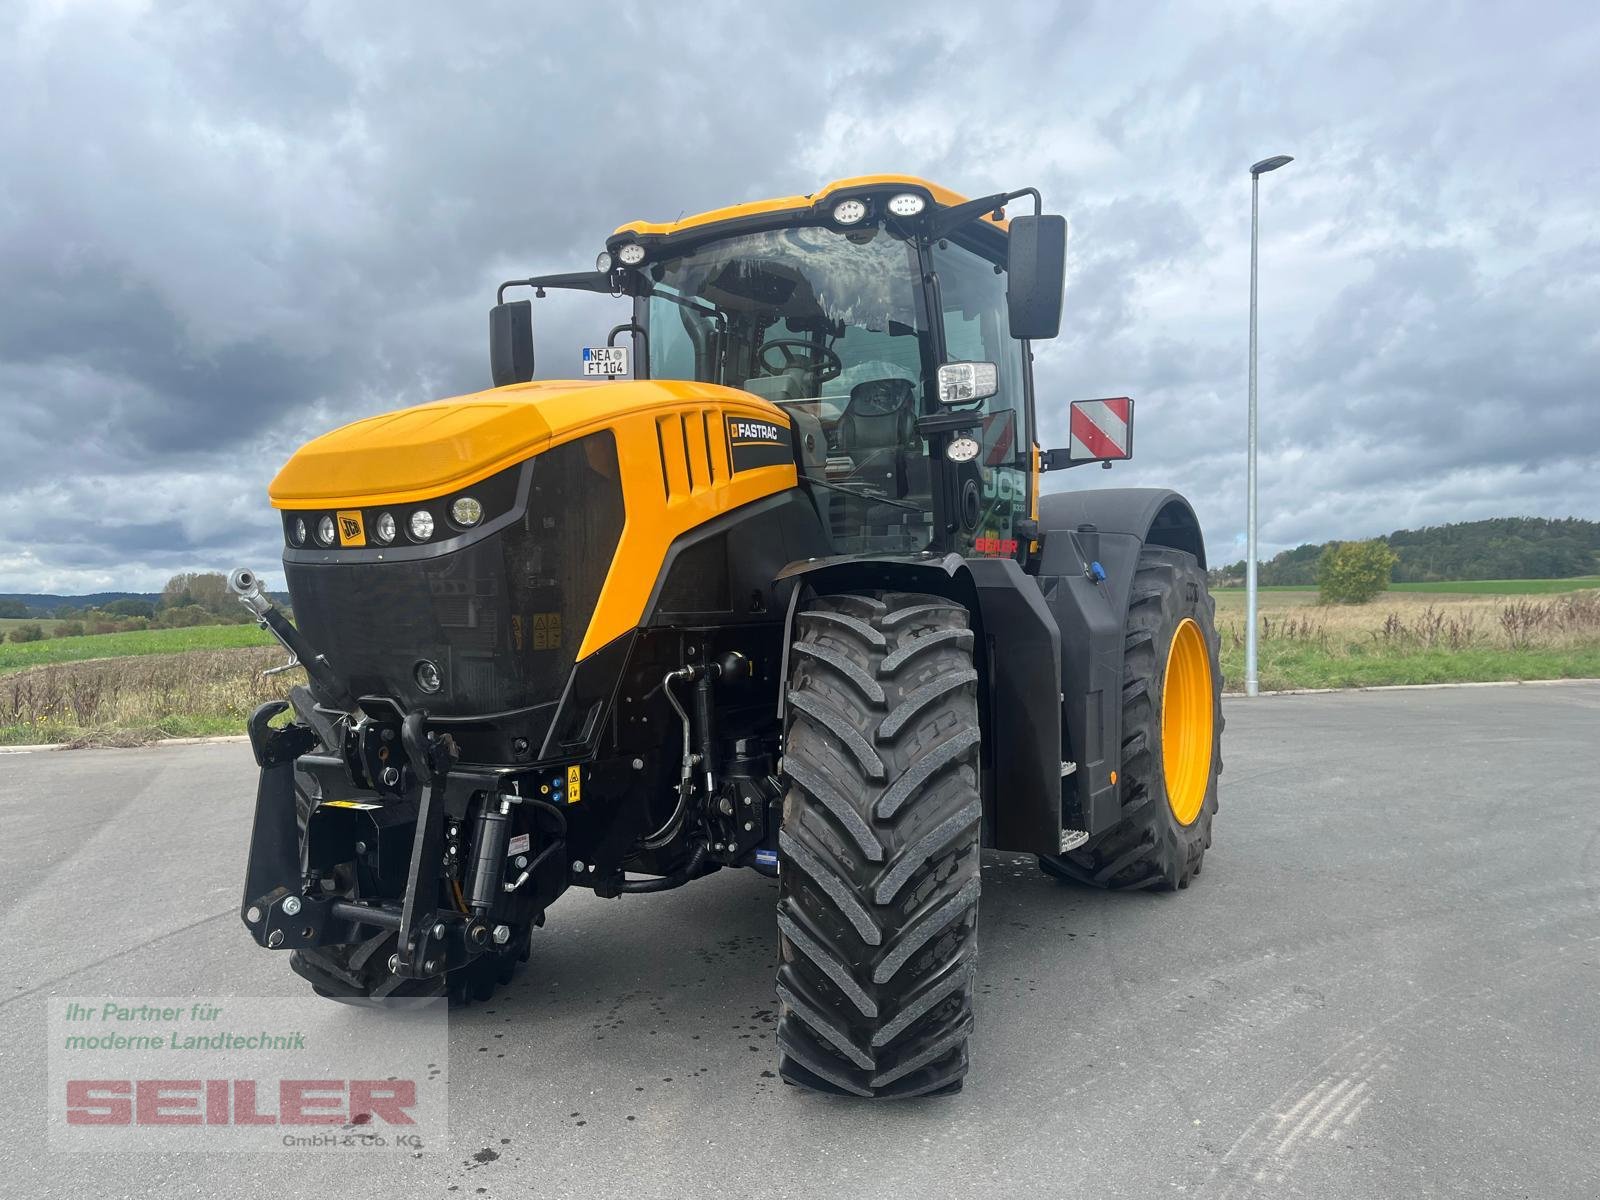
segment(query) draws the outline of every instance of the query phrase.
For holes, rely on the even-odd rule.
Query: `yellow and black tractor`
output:
[[[1211,833],[1221,755],[1218,650],[1199,522],[1183,497],[1159,488],[1041,493],[1042,472],[1129,457],[1132,403],[1122,397],[1067,405],[1069,447],[1040,448],[1030,344],[1059,332],[1067,229],[1030,188],[969,200],[915,177],[871,176],[665,223],[622,225],[589,270],[506,282],[490,315],[492,389],[358,421],[308,443],[273,480],[294,622],[274,606],[251,571],[235,571],[232,586],[306,671],[308,681],[249,721],[260,777],[241,918],[323,995],[359,1003],[420,994],[482,999],[524,959],[550,905],[571,886],[605,897],[665,890],[732,866],[776,876],[780,1073],[793,1084],[866,1096],[911,1096],[958,1089],[968,1067],[982,849],[1033,853],[1050,874],[1108,888],[1183,888],[1199,873]],[[569,359],[578,379],[534,381],[532,300],[505,298],[511,288],[588,290],[632,305],[604,342]]]

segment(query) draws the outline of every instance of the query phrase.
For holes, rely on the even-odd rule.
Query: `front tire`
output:
[[[958,1090],[967,1071],[980,877],[979,734],[972,634],[966,609],[939,596],[875,592],[817,598],[798,614],[784,729],[784,772],[788,784],[780,836],[781,873],[778,911],[782,964],[778,970],[780,1074],[786,1081],[817,1090],[869,1097],[915,1096]]]
[[[1041,866],[1051,875],[1114,890],[1186,888],[1201,871],[1205,852],[1211,843],[1221,762],[1221,678],[1213,603],[1203,570],[1191,553],[1149,544],[1141,552],[1125,624],[1122,739],[1119,779],[1122,808],[1118,822],[1080,849],[1059,858],[1041,858]]]

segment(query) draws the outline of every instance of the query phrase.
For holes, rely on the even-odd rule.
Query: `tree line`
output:
[[[81,608],[62,606],[49,613],[37,611],[17,600],[0,600],[0,618],[47,619],[13,627],[9,639],[16,642],[37,641],[51,636],[66,637],[157,629],[246,623],[254,619],[227,587],[225,575],[217,572],[187,572],[170,577],[156,601],[131,597],[109,601],[100,606]]]
[[[1600,573],[1600,522],[1571,518],[1498,518],[1397,531],[1377,539],[1395,555],[1389,578],[1392,582],[1434,582],[1488,579],[1560,579]],[[1340,542],[1300,545],[1258,565],[1258,581],[1263,586],[1317,586],[1318,564],[1327,550]],[[1242,584],[1246,573],[1244,559],[1212,571],[1214,585]]]

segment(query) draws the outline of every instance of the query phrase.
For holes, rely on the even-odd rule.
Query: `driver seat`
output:
[[[914,407],[915,385],[910,381],[898,378],[863,381],[852,388],[838,426],[839,448],[859,461],[868,454],[882,451],[909,450],[917,438]]]

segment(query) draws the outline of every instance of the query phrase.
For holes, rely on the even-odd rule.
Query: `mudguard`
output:
[[[1167,489],[1107,489],[1047,494],[1038,503],[1042,546],[1038,581],[1062,634],[1061,684],[1065,744],[1062,757],[1078,764],[1065,806],[1070,825],[1090,836],[1116,823],[1121,810],[1114,774],[1120,768],[1124,626],[1140,552],[1147,542],[1192,552],[1203,569],[1206,565],[1203,540],[1197,518],[1185,497]]]
[[[786,620],[779,713],[781,719],[789,672],[788,652],[794,615],[803,593],[824,594],[864,589],[921,592],[948,597],[966,606],[973,622],[979,689],[985,846],[1046,855],[1061,852],[1063,816],[1062,742],[1060,676],[1061,634],[1039,587],[1013,560],[929,554],[827,557],[791,563],[778,573],[778,582],[794,581]]]

